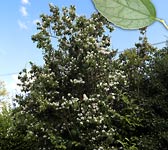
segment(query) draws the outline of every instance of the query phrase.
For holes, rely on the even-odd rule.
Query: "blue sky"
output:
[[[37,64],[41,65],[43,61],[42,60],[42,55],[41,50],[36,48],[36,44],[31,41],[31,36],[37,32],[35,22],[39,19],[39,15],[43,13],[49,13],[49,9],[48,4],[51,3],[60,7],[74,5],[76,6],[78,16],[79,15],[83,15],[90,16],[90,14],[96,11],[92,3],[92,0],[44,0],[40,1],[34,0],[18,0],[12,1],[6,0],[1,3],[0,8],[1,11],[0,16],[1,20],[0,37],[0,80],[3,80],[6,84],[7,89],[10,91],[14,90],[16,87],[17,77],[17,73],[21,71],[24,67],[29,68],[29,61],[35,62]],[[121,51],[127,48],[134,47],[135,42],[138,42],[139,35],[139,31],[129,31],[120,29],[116,27],[115,31],[111,35],[112,47]],[[166,39],[165,35],[168,35],[168,30],[165,29],[162,24],[156,22],[148,28],[147,35],[150,43],[155,43],[165,41]],[[160,1],[156,0],[152,0],[156,8],[157,12],[157,17],[166,20],[168,23],[168,11],[167,13],[168,0],[164,0]],[[158,47],[162,47],[166,45],[158,45]]]

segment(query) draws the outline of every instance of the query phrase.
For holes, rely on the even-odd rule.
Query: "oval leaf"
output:
[[[156,11],[154,6],[151,2],[150,0],[93,0],[94,3],[97,10],[107,19],[115,25],[125,29],[137,29],[145,27],[151,25],[156,19]]]

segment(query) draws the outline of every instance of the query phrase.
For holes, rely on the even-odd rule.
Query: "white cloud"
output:
[[[27,25],[23,22],[19,20],[18,23],[18,24],[20,28],[25,30],[28,29]]]
[[[18,80],[18,74],[14,74],[10,76],[9,76],[7,80],[5,82],[5,88],[6,88],[8,92],[8,96],[11,97],[13,94],[13,96],[17,93],[21,91],[21,88],[16,84],[20,83],[20,80]]]
[[[20,9],[21,14],[26,17],[28,14],[26,7],[22,6]]]
[[[30,4],[29,0],[21,0],[21,3],[27,5],[25,4]]]
[[[12,90],[20,91],[20,88],[17,84],[21,82],[18,80],[18,74],[15,74],[10,77],[12,77],[12,81],[9,85],[9,88]]]

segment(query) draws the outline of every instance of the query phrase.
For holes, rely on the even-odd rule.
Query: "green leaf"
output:
[[[127,29],[137,29],[145,27],[151,25],[155,20],[156,22],[156,11],[154,6],[151,2],[150,0],[93,0],[95,6],[100,13],[107,19],[115,25],[122,28]]]

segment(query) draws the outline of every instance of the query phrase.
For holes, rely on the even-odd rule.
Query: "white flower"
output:
[[[79,113],[78,116],[81,117],[82,115],[82,113]]]
[[[95,140],[95,137],[92,137],[92,140]]]
[[[102,130],[102,133],[105,133],[105,130]]]
[[[101,146],[97,149],[99,150],[103,150],[105,149]]]
[[[100,94],[97,94],[97,97],[100,97]]]
[[[104,87],[105,91],[109,91],[110,90],[107,86],[105,89]]]
[[[92,119],[92,117],[90,116],[88,116],[88,119]]]
[[[88,100],[88,98],[86,94],[83,94],[83,100],[86,101]]]
[[[105,125],[103,125],[103,128],[106,129],[108,127]]]
[[[107,86],[109,84],[105,83],[104,82],[104,86]]]

